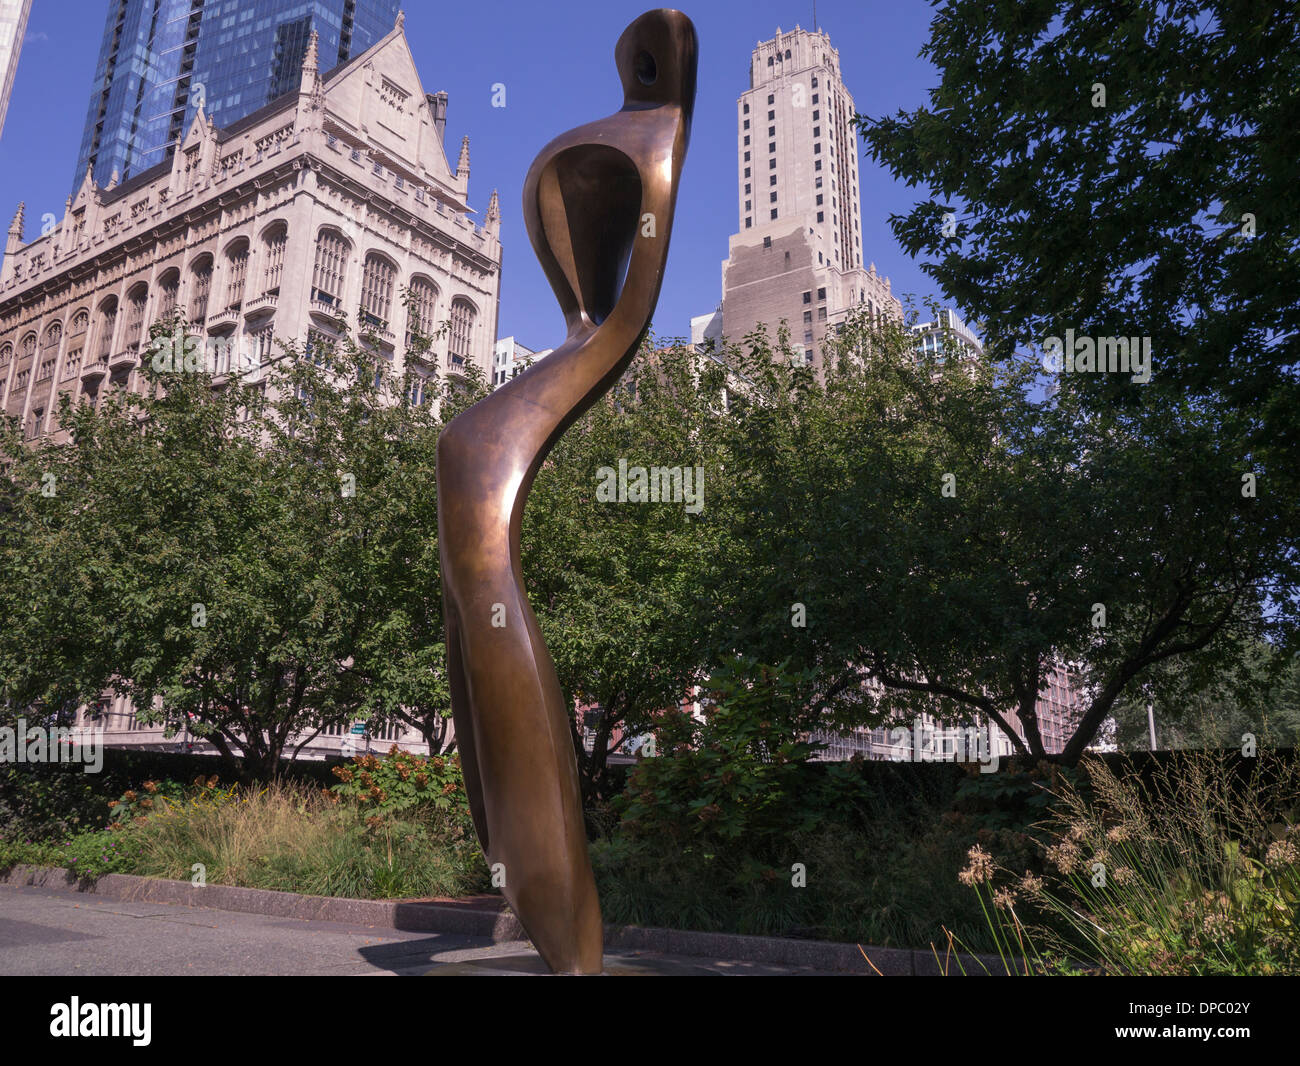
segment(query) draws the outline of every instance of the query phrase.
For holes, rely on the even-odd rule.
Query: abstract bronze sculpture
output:
[[[569,716],[548,650],[524,589],[520,555],[520,530],[526,498],[542,461],[563,432],[622,376],[643,339],[659,296],[694,103],[697,51],[694,27],[680,11],[648,11],[626,28],[614,50],[625,98],[620,112],[557,137],[540,152],[525,180],[523,210],[531,241],[564,313],[568,336],[552,354],[455,418],[442,432],[437,453],[438,520],[453,717],[476,831],[488,861],[504,877],[503,892],[546,964],[556,973],[600,973],[603,960],[603,927],[587,849],[579,782]]]

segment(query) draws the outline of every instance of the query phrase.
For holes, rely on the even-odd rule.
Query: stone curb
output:
[[[297,919],[339,922],[408,931],[487,937],[496,942],[527,940],[522,926],[501,900],[488,896],[462,900],[368,900],[313,896],[287,892],[218,885],[194,886],[188,882],[121,874],[105,874],[93,882],[77,882],[66,869],[19,865],[0,875],[0,883],[74,890],[113,900],[173,904]],[[943,972],[932,951],[858,946],[850,943],[679,930],[648,927],[606,925],[606,947],[792,966],[865,975],[904,976],[937,976]],[[961,965],[971,974],[1005,972],[998,957],[961,955]],[[949,972],[961,973],[954,955]]]

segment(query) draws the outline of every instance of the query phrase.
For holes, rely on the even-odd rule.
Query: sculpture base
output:
[[[539,956],[533,952],[526,954],[489,956],[439,965],[428,971],[425,976],[547,976],[552,975]],[[615,955],[606,955],[602,976],[699,976],[713,974],[714,970],[705,965],[661,958]]]

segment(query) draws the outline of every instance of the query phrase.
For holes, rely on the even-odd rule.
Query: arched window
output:
[[[67,340],[67,352],[64,362],[64,371],[62,376],[64,380],[74,377],[80,372],[83,356],[86,336],[89,326],[89,312],[82,308],[74,314],[70,322]]]
[[[213,268],[213,259],[211,255],[204,255],[195,261],[191,268],[192,274],[190,308],[189,320],[195,324],[201,324],[206,319],[211,287]]]
[[[396,275],[396,269],[392,263],[376,253],[370,253],[364,262],[362,296],[362,309],[369,324],[376,325],[390,320],[393,291]]]
[[[263,293],[277,291],[280,285],[287,239],[287,226],[283,223],[278,223],[269,228],[264,237],[264,256],[265,268],[263,274]]]
[[[13,348],[12,344],[0,345],[0,369],[6,368],[12,359],[13,353]]]
[[[326,229],[320,231],[317,239],[312,284],[312,298],[336,307],[340,304],[343,295],[347,260],[350,246],[338,231]]]
[[[53,376],[63,335],[63,327],[61,322],[54,322],[46,329],[41,346],[40,362],[36,375],[36,381],[45,380]]]
[[[159,303],[158,318],[164,320],[170,318],[175,311],[178,300],[180,280],[180,271],[174,268],[165,272],[159,279],[160,298]]]
[[[449,354],[454,365],[462,365],[470,354],[476,310],[468,300],[458,297],[453,302],[451,307],[450,324]]]
[[[61,322],[54,322],[47,328],[42,347],[42,357],[47,358],[57,354],[63,336],[63,327]]]
[[[425,337],[429,337],[434,332],[438,292],[436,286],[426,278],[417,277],[412,279],[409,289],[411,297],[408,312],[406,343],[408,347],[414,343],[414,335],[417,331]]]
[[[228,268],[228,275],[226,299],[226,307],[237,308],[242,304],[249,257],[249,242],[244,238],[231,244],[227,250]]]
[[[20,344],[20,358],[25,358],[33,356],[36,350],[37,340],[36,334],[33,332],[26,335],[22,340]]]
[[[106,360],[111,353],[111,349],[118,308],[118,303],[116,297],[108,297],[99,307],[97,323],[97,351],[101,360]]]
[[[125,345],[138,345],[142,335],[148,291],[147,284],[141,282],[133,287],[127,294],[127,314],[125,328],[126,332],[124,340]]]

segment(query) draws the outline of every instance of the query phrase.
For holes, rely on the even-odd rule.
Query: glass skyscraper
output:
[[[110,0],[73,187],[78,187],[89,164],[98,185],[106,185],[115,169],[121,181],[169,158],[201,105],[218,126],[229,125],[297,87],[310,32],[318,32],[319,65],[322,72],[365,51],[393,28],[401,0]]]

